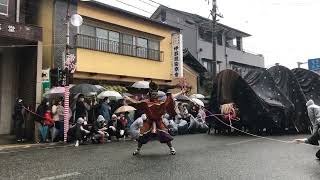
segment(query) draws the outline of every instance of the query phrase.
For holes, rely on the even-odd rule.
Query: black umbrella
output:
[[[70,89],[70,93],[73,94],[80,94],[78,93],[86,95],[93,93],[96,93],[100,90],[95,86],[90,84],[79,84],[74,86]]]

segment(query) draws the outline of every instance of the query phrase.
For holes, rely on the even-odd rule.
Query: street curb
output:
[[[58,142],[56,143],[50,143],[34,144],[22,144],[6,145],[1,145],[0,148],[0,152],[4,151],[13,150],[27,149],[30,148],[38,147],[43,148],[41,147],[46,147],[63,146],[68,145],[70,144],[60,143],[62,142]]]

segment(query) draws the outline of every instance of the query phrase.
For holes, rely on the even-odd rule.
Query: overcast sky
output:
[[[244,48],[246,51],[264,55],[265,59],[265,64],[267,68],[277,63],[294,69],[297,65],[296,61],[305,62],[311,58],[320,58],[320,16],[319,12],[320,8],[320,0],[217,0],[219,13],[223,14],[224,18],[219,21],[224,24],[246,32],[253,36],[244,39]],[[208,18],[211,7],[206,0],[151,0],[172,8],[201,15]],[[154,3],[149,0],[119,0],[150,12],[154,12],[159,4]],[[151,14],[143,11],[136,8],[130,7],[121,3],[116,0],[98,0],[110,5],[122,8],[142,15],[150,17]]]

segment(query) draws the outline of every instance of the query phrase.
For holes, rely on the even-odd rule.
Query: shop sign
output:
[[[9,37],[22,39],[35,41],[43,39],[42,38],[42,32],[41,28],[33,26],[27,26],[23,24],[14,23],[5,21],[1,19],[0,20],[0,35],[3,36],[7,36]]]
[[[173,76],[174,78],[178,78],[183,77],[183,53],[182,34],[178,33],[172,35],[172,48],[173,66]]]
[[[73,74],[74,72],[75,74],[76,68],[76,58],[74,54],[68,54],[66,58],[65,67],[68,68],[69,72]]]

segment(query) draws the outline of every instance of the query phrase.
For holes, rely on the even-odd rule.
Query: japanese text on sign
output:
[[[182,35],[180,34],[173,34],[172,38],[173,56],[173,74],[174,78],[184,77],[183,76],[183,60],[182,43]]]

